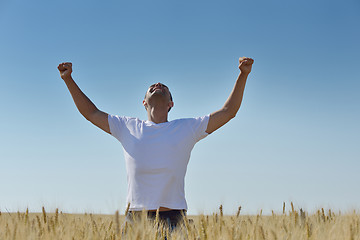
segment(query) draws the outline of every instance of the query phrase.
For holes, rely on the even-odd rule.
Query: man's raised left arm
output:
[[[210,116],[206,132],[210,134],[225,124],[230,120],[235,117],[240,107],[242,100],[246,82],[248,76],[251,71],[252,65],[254,63],[254,59],[243,57],[239,59],[239,65],[240,73],[238,77],[234,87],[231,93],[222,108],[210,114]]]

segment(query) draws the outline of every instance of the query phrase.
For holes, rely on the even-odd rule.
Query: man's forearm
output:
[[[245,87],[245,86],[249,73],[240,72],[232,91],[225,103],[223,108],[231,117],[235,117],[235,116],[239,109],[241,104]]]
[[[81,114],[88,120],[89,120],[89,116],[96,111],[98,111],[97,107],[93,104],[89,98],[84,94],[72,78],[71,76],[64,79],[63,79],[67,86],[75,103],[76,106]]]

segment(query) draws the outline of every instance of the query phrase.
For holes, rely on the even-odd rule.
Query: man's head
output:
[[[145,109],[147,109],[149,103],[150,104],[153,102],[161,102],[167,105],[168,109],[168,113],[173,106],[173,101],[172,96],[167,86],[161,83],[155,83],[157,84],[152,84],[148,89],[146,93],[143,102],[144,107],[145,105]]]

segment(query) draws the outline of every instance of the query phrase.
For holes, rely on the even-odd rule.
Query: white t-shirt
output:
[[[149,210],[157,209],[161,206],[173,209],[187,209],[184,188],[184,179],[191,152],[196,142],[207,136],[206,130],[209,119],[209,115],[203,117],[195,118],[179,119],[168,122],[157,124],[150,121],[143,121],[136,118],[109,115],[108,120],[111,134],[120,141],[123,147],[126,165],[128,186],[127,201],[130,205],[130,210],[140,210],[144,209]]]

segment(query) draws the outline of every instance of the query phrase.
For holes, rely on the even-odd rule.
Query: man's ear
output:
[[[171,109],[174,105],[174,102],[172,101],[170,101],[168,105]]]
[[[143,102],[143,106],[145,107],[146,110],[147,108],[147,103],[144,98]]]

